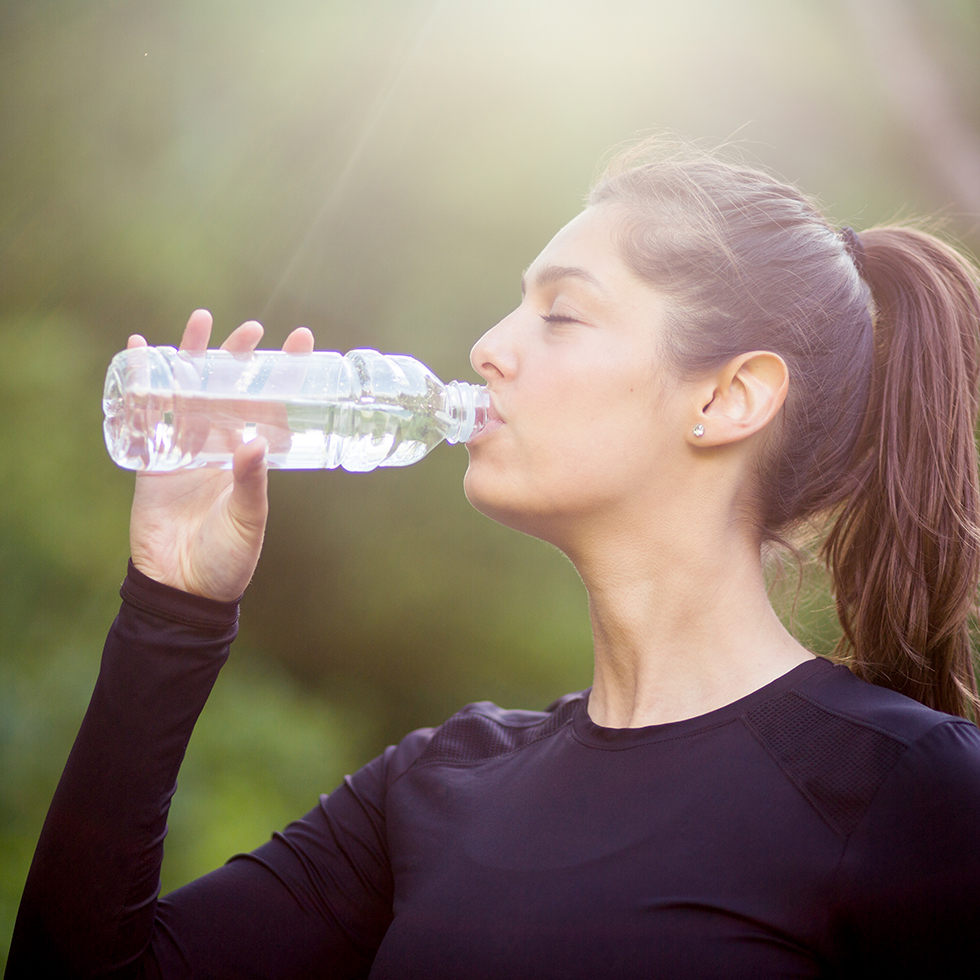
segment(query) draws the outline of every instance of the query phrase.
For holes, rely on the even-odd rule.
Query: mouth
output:
[[[505,424],[505,422],[498,412],[493,399],[493,394],[488,392],[490,395],[489,407],[487,413],[487,421],[473,437],[467,441],[466,445],[471,446],[487,437],[489,433]]]

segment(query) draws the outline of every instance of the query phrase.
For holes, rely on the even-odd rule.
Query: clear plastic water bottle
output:
[[[189,352],[167,347],[136,347],[116,354],[108,369],[103,399],[105,440],[112,460],[126,469],[161,472],[198,467],[230,468],[235,447],[260,435],[268,441],[268,466],[283,469],[344,468],[350,471],[367,471],[379,466],[402,466],[418,461],[440,442],[466,442],[487,422],[490,402],[485,388],[460,381],[441,382],[426,366],[406,355],[384,355],[372,350],[354,350],[345,355],[333,352],[287,353],[279,351],[231,352],[220,350]]]

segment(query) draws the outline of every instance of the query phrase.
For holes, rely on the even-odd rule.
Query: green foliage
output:
[[[330,792],[345,775],[361,765],[373,722],[358,711],[331,705],[239,645],[223,671],[192,738],[181,772],[170,819],[163,887],[167,891],[224,862],[230,855],[260,846],[274,832],[316,805],[319,793]]]

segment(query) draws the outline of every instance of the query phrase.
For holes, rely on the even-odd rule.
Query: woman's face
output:
[[[470,461],[464,484],[468,500],[487,516],[565,547],[583,530],[611,521],[624,526],[649,512],[670,486],[687,449],[685,421],[690,414],[691,396],[659,364],[658,344],[664,324],[665,299],[641,280],[622,262],[614,238],[620,219],[612,206],[590,207],[561,230],[531,265],[523,279],[521,305],[478,340],[471,352],[471,365],[488,383],[496,417],[469,446]]]

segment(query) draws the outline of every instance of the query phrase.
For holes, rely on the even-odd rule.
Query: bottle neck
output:
[[[467,442],[477,434],[486,424],[489,418],[490,396],[485,387],[458,381],[451,381],[446,384],[446,407],[451,419],[451,423],[445,438],[448,443]]]

